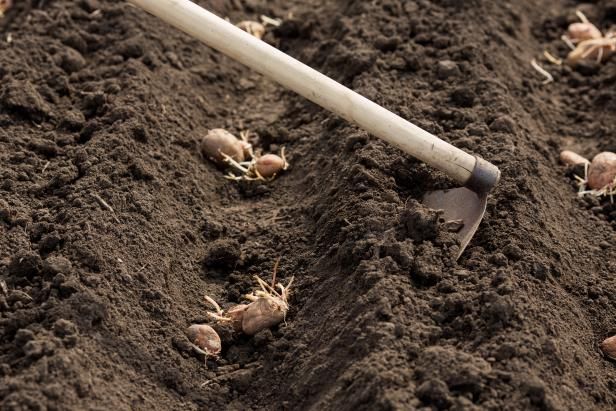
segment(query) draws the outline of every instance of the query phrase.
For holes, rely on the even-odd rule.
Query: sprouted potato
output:
[[[566,150],[560,153],[560,158],[562,162],[568,165],[584,165],[584,177],[574,176],[578,180],[579,190],[579,195],[591,194],[598,197],[605,196],[613,197],[616,193],[616,153],[608,152],[603,152],[596,155],[590,163],[586,158],[568,150]]]
[[[284,147],[282,147],[280,156],[273,154],[266,154],[262,156],[254,155],[251,161],[239,162],[227,155],[223,155],[224,159],[228,165],[240,172],[239,176],[230,172],[226,177],[233,180],[252,180],[271,181],[281,172],[289,168],[289,164],[286,159]]]
[[[223,129],[211,129],[201,142],[201,149],[204,155],[219,165],[227,164],[225,160],[228,157],[234,160],[234,161],[243,162],[251,151],[251,146],[247,141],[239,139],[229,132]]]
[[[289,291],[293,281],[293,276],[286,287],[279,283],[275,285],[275,278],[278,262],[277,260],[274,270],[272,285],[270,286],[257,276],[254,276],[260,288],[245,296],[251,302],[247,304],[242,304],[234,306],[225,312],[211,297],[205,296],[206,301],[214,307],[215,312],[207,312],[209,316],[222,323],[228,323],[238,332],[242,332],[248,335],[253,335],[264,329],[270,328],[284,321],[289,307],[288,301]]]
[[[569,26],[567,34],[562,36],[563,41],[572,49],[567,58],[567,64],[574,65],[583,60],[595,60],[599,63],[616,50],[616,33],[610,32],[603,35],[599,29],[594,24],[590,23],[584,14],[579,10],[576,12],[582,23],[574,23]]]
[[[286,169],[288,166],[285,159],[280,156],[273,154],[266,154],[256,159],[255,165],[254,166],[255,170],[255,174],[259,175],[267,179],[273,177],[281,171]]]
[[[616,188],[616,153],[608,152],[603,152],[596,155],[593,159],[588,169],[588,185],[591,189],[598,190],[602,189],[606,187],[611,188]]]

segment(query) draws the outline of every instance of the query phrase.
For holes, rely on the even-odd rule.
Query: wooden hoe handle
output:
[[[467,186],[473,190],[487,192],[496,184],[500,175],[498,168],[449,144],[324,75],[220,18],[188,0],[127,0],[130,2],[165,21],[237,61],[260,73],[328,110],[359,126],[370,133],[398,147],[405,152],[444,172],[459,183]]]

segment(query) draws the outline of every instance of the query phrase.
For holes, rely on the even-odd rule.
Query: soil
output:
[[[500,2],[487,1],[217,0],[197,2],[234,22],[265,15],[285,20],[263,39],[444,139],[501,167],[502,180],[490,198],[484,221],[459,261],[452,260],[457,246],[440,226],[437,213],[418,203],[425,191],[455,186],[452,180],[122,1],[17,1],[0,21],[0,283],[0,377],[1,410],[119,409],[508,410],[611,410],[616,408],[616,365],[602,356],[597,344],[616,332],[616,210],[608,201],[578,197],[571,172],[557,162],[560,149],[573,149],[589,157],[601,151],[616,151],[616,58],[573,68],[542,63],[556,78],[548,86],[528,62],[546,49],[563,57],[567,51],[559,38],[575,15],[576,2],[567,0]],[[251,337],[234,334],[217,324],[224,345],[220,358],[204,358],[192,349],[184,332],[191,323],[210,323],[205,293],[229,308],[255,287],[254,274],[268,280],[279,256],[278,278],[285,284],[295,276],[286,323]],[[200,138],[211,128],[252,131],[252,144],[269,153],[285,147],[291,168],[271,183],[233,182],[199,153]],[[604,31],[616,25],[616,1],[600,0],[580,7]]]

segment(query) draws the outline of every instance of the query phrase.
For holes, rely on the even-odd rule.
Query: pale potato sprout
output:
[[[257,276],[254,277],[260,288],[245,296],[251,303],[236,305],[225,311],[209,296],[205,296],[206,301],[214,307],[215,311],[206,313],[218,322],[230,324],[236,332],[242,332],[248,335],[253,335],[261,331],[272,327],[284,321],[289,307],[288,299],[289,297],[289,290],[293,282],[293,276],[285,287],[280,283],[275,284],[275,279],[276,269],[278,265],[277,260],[274,270],[272,285],[271,286]]]
[[[548,84],[554,81],[554,79],[552,75],[544,69],[537,63],[536,59],[532,59],[531,62],[531,66],[542,75],[546,78],[545,79],[542,83],[543,85]]]

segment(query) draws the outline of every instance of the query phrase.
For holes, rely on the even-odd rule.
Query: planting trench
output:
[[[616,226],[611,206],[576,198],[576,189],[557,159],[559,150],[570,147],[589,157],[602,150],[616,151],[616,59],[575,69],[547,66],[557,81],[546,86],[528,62],[547,48],[564,56],[559,36],[575,18],[576,2],[402,1],[200,1],[202,5],[235,22],[265,14],[286,21],[264,39],[444,139],[499,166],[503,174],[478,232],[458,263],[450,259],[457,246],[435,223],[435,214],[417,202],[427,190],[453,186],[448,178],[255,74],[122,1],[78,1],[17,2],[0,22],[0,275],[9,292],[0,298],[0,404],[2,409],[480,409],[615,409],[616,367],[599,353],[598,342],[616,331]],[[278,278],[285,283],[296,276],[287,323],[249,338],[220,330],[224,345],[221,358],[207,361],[193,353],[183,332],[190,323],[207,321],[204,293],[229,307],[254,287],[253,274],[268,279],[276,258],[282,258]],[[284,145],[292,168],[270,184],[233,183],[199,154],[199,140],[209,128],[256,132],[256,145],[274,153]],[[605,0],[583,6],[587,16],[604,30],[616,24],[616,2]]]

